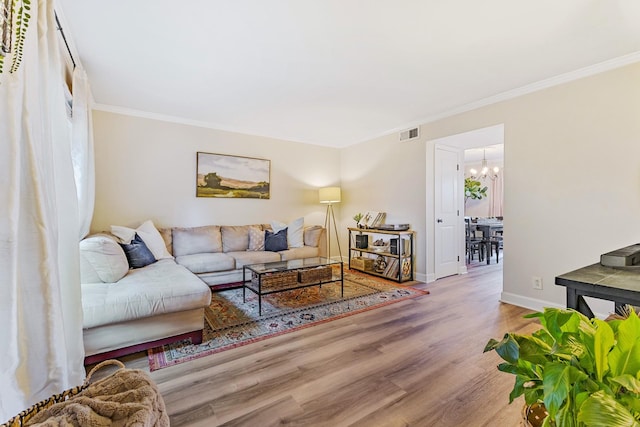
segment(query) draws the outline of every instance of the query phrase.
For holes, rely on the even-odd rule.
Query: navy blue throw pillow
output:
[[[144,242],[136,232],[135,238],[128,244],[119,244],[122,246],[131,269],[142,268],[157,261],[153,254],[148,248]]]
[[[276,252],[288,249],[287,234],[287,228],[285,228],[276,233],[271,232],[273,231],[267,230],[265,232],[265,251],[271,251]]]

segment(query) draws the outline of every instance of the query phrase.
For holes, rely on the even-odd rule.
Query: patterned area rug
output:
[[[262,316],[258,316],[258,297],[252,291],[246,290],[246,302],[243,303],[243,288],[229,289],[213,293],[211,305],[205,309],[205,326],[202,344],[194,345],[188,340],[148,350],[150,371],[152,371],[223,351],[275,336],[376,308],[425,294],[429,292],[359,273],[345,271],[344,290],[344,299],[340,295],[340,282],[289,291],[268,295],[262,297]]]

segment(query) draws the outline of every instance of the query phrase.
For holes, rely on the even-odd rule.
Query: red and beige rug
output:
[[[149,363],[151,371],[174,365],[279,335],[380,307],[407,299],[427,294],[429,292],[360,273],[350,271],[345,273],[344,288],[344,298],[340,297],[340,283],[325,284],[321,288],[317,286],[263,296],[262,301],[262,316],[258,316],[258,297],[250,291],[246,292],[247,302],[243,303],[242,288],[229,289],[213,293],[211,305],[205,309],[205,329],[202,343],[197,346],[185,341],[154,348],[148,351]]]

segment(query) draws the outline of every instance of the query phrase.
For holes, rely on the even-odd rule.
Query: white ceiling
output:
[[[57,0],[66,36],[72,39],[76,55],[87,71],[98,108],[149,115],[227,130],[322,145],[342,147],[422,123],[492,96],[609,60],[640,52],[640,0],[542,0],[532,1],[494,0],[196,0],[185,2],[162,0]]]

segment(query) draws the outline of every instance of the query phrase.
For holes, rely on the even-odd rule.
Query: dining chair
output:
[[[485,248],[482,237],[476,236],[475,229],[472,229],[471,223],[471,219],[469,217],[465,217],[466,250],[467,265],[474,259],[474,254],[478,253],[478,259],[481,263],[484,259],[484,254]]]

